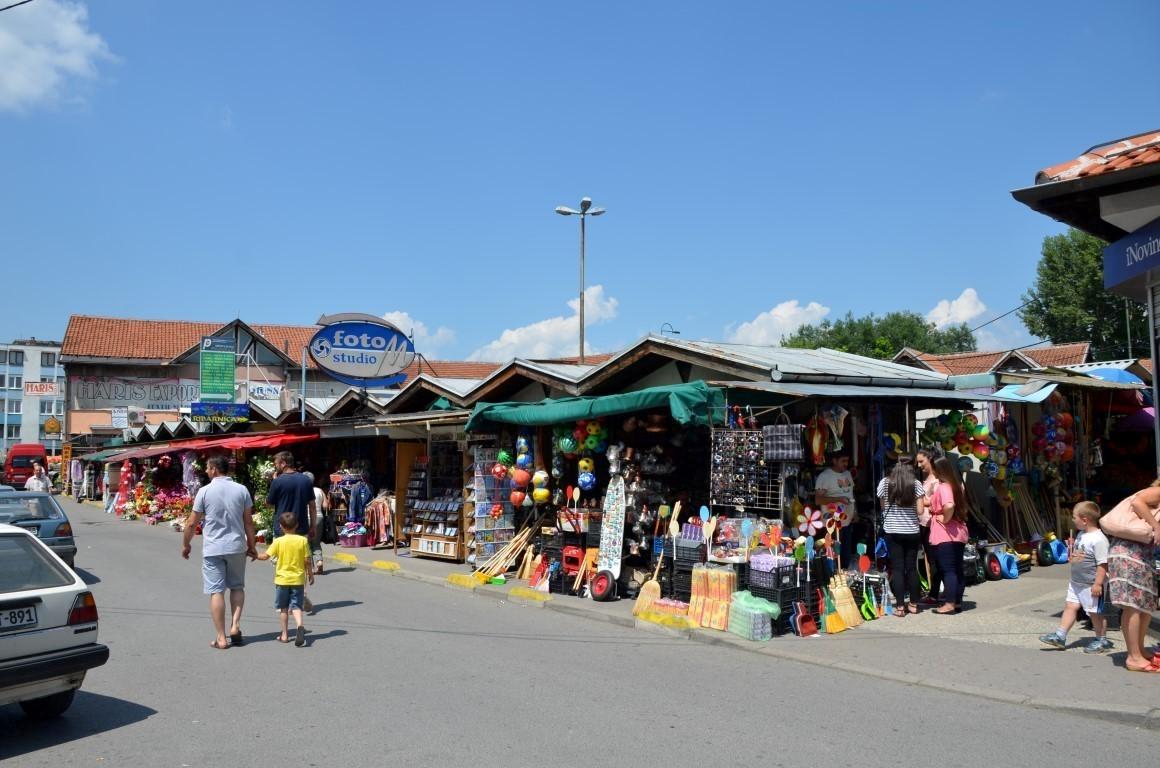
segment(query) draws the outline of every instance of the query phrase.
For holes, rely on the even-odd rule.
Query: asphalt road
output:
[[[67,505],[78,536],[77,565],[93,586],[101,616],[100,638],[112,649],[110,663],[92,672],[66,717],[49,724],[30,724],[15,706],[0,707],[0,760],[18,766],[333,766],[609,766],[622,765],[711,766],[893,765],[982,766],[1031,761],[1067,766],[1155,764],[1158,740],[1154,731],[906,686],[682,640],[354,569],[331,570],[309,591],[317,607],[305,648],[276,643],[277,621],[272,608],[272,568],[266,563],[250,564],[245,648],[216,651],[208,647],[212,634],[197,561],[179,558],[180,535],[166,528],[113,521],[94,507]]]

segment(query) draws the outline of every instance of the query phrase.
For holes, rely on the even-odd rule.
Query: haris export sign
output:
[[[310,355],[317,365],[339,381],[356,386],[385,386],[402,381],[405,377],[400,373],[414,361],[416,354],[412,341],[396,327],[373,315],[351,313],[320,317],[319,323],[325,326],[314,335],[309,346]]]

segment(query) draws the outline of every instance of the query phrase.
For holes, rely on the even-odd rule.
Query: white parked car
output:
[[[0,524],[0,705],[19,703],[26,714],[34,718],[50,718],[61,714],[69,707],[88,670],[104,664],[109,656],[108,647],[97,643],[98,615],[95,600],[82,579],[30,531],[9,524]]]

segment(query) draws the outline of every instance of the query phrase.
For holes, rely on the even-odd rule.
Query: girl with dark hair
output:
[[[919,522],[922,527],[921,536],[928,583],[928,594],[920,603],[933,606],[940,604],[938,599],[941,588],[941,576],[936,565],[933,547],[929,543],[931,513],[930,507],[934,492],[938,484],[938,480],[934,473],[933,464],[938,455],[935,451],[921,447],[916,453],[915,462],[918,470],[921,474],[925,496],[922,500],[923,504],[919,511]]]
[[[944,582],[944,603],[933,613],[946,614],[960,612],[965,586],[963,556],[968,536],[966,523],[967,511],[963,485],[956,466],[945,457],[939,457],[933,464],[934,473],[939,482],[931,499],[930,542]]]
[[[921,542],[921,531],[919,523],[919,509],[924,504],[925,491],[922,485],[916,478],[912,461],[909,456],[901,456],[889,474],[880,481],[876,493],[883,506],[883,528],[890,552],[891,570],[891,587],[895,603],[893,612],[896,617],[904,617],[908,612],[917,614],[919,589],[916,558]]]

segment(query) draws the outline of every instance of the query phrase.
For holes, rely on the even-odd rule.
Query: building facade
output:
[[[64,370],[60,362],[61,342],[32,339],[17,339],[0,345],[0,406],[3,430],[0,434],[0,454],[6,454],[9,446],[18,443],[43,443],[50,454],[58,453],[62,445],[62,427],[65,412],[64,385]]]

